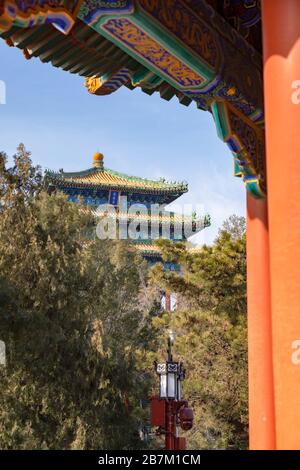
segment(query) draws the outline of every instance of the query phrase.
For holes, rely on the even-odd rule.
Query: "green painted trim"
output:
[[[224,132],[221,120],[217,102],[215,101],[211,104],[212,113],[216,127],[218,137],[222,140],[224,141],[225,139]]]
[[[131,78],[131,82],[134,87],[139,86],[146,87],[150,89],[155,88],[158,86],[162,83],[163,83],[163,79],[162,79],[155,74],[154,74],[148,69],[143,67],[136,72],[132,74]]]
[[[242,177],[243,175],[243,173],[239,164],[238,159],[234,154],[234,176],[237,177]]]
[[[246,186],[247,190],[256,198],[259,199],[265,199],[266,197],[266,195],[261,190],[257,180],[250,182],[246,182]]]
[[[115,170],[104,168],[104,170],[111,174],[125,178],[131,181],[147,182],[165,189],[168,188],[178,189],[182,187],[188,188],[188,185],[186,181],[184,181],[176,183],[172,183],[165,181],[165,182],[157,180],[152,180],[135,176],[126,175],[125,173],[119,172]]]
[[[145,82],[148,77],[148,76],[152,75],[152,71],[151,73],[147,68],[143,68],[132,74],[131,81],[132,85],[136,87],[137,86],[141,84],[141,82]]]
[[[253,174],[249,167],[239,164],[239,158],[243,158],[242,152],[236,153],[232,152],[233,157],[234,161],[234,176],[238,177],[242,177],[248,191],[256,198],[261,199],[267,197],[262,190],[261,191],[259,180],[257,176]],[[231,130],[227,115],[225,106],[223,102],[218,101],[214,101],[211,105],[212,112],[216,126],[218,136],[222,141],[226,143],[231,136]],[[238,136],[235,136],[235,140],[239,142]],[[241,143],[239,147],[242,147]]]
[[[224,107],[219,105],[221,104],[217,101],[214,101],[211,106],[212,111],[217,130],[217,134],[219,138],[225,142],[228,140],[230,129],[226,114],[224,112]]]

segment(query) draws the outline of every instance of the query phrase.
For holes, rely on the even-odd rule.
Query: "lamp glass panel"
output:
[[[168,398],[176,398],[176,375],[172,373],[168,373]]]
[[[166,374],[162,374],[161,376],[160,374],[160,398],[167,398],[167,376]]]
[[[181,381],[179,380],[177,380],[177,399],[180,400],[181,400]]]

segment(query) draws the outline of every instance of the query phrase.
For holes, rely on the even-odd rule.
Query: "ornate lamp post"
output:
[[[188,430],[192,428],[193,424],[193,411],[188,406],[187,401],[181,399],[181,383],[185,377],[185,371],[182,364],[173,360],[172,347],[174,340],[173,335],[170,335],[168,341],[168,356],[166,362],[160,363],[155,363],[155,369],[160,381],[159,392],[159,397],[152,397],[151,402],[151,422],[152,426],[159,426],[163,431],[165,435],[165,450],[184,450],[186,447],[186,439],[179,436],[179,427],[184,430]]]

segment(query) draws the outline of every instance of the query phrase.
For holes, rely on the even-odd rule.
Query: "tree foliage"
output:
[[[91,224],[90,215],[79,206],[68,202],[63,194],[48,194],[43,186],[40,170],[33,167],[28,152],[20,144],[12,168],[7,168],[6,155],[0,154],[0,194],[1,198],[0,237],[0,339],[5,340],[7,351],[7,367],[0,369],[0,449],[124,449],[141,447],[138,429],[141,418],[139,399],[148,395],[149,382],[140,373],[136,357],[137,350],[145,348],[150,335],[147,309],[141,310],[139,306],[140,287],[145,276],[145,266],[132,250],[121,242],[94,241],[86,242],[84,232]]]
[[[224,231],[231,235],[231,237],[235,240],[243,238],[246,234],[246,221],[245,217],[233,214],[229,218],[224,221],[223,225],[219,231],[219,236],[222,231]]]
[[[162,265],[155,266],[152,273],[152,278],[179,294],[179,302],[185,300],[184,305],[196,308],[200,307],[205,310],[215,313],[226,313],[233,322],[242,314],[246,314],[246,243],[244,234],[237,238],[233,236],[227,230],[223,229],[214,243],[210,246],[204,245],[200,250],[190,249],[183,243],[174,244],[167,240],[160,240],[158,243],[162,251],[164,260],[170,260],[181,265],[182,269],[180,273],[164,271]]]
[[[183,396],[188,399],[195,411],[195,426],[187,435],[189,447],[193,449],[232,448],[241,449],[247,447],[247,343],[246,316],[246,249],[244,229],[236,230],[236,218],[231,218],[223,227],[213,245],[191,250],[183,243],[173,244],[165,240],[159,242],[164,258],[180,264],[182,268],[181,273],[166,272],[160,264],[153,268],[151,276],[154,284],[163,285],[177,295],[177,311],[154,319],[154,325],[158,332],[166,332],[161,334],[159,360],[165,356],[166,333],[171,329],[176,333],[175,356],[183,361],[187,369],[187,377],[183,389]],[[240,219],[238,227],[244,226]]]

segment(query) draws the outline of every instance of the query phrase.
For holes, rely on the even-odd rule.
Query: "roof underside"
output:
[[[133,73],[137,72],[144,67],[139,63],[111,42],[93,30],[79,19],[77,19],[74,26],[68,35],[64,35],[51,25],[42,25],[29,28],[24,28],[14,27],[0,36],[5,40],[9,46],[14,46],[20,48],[23,52],[26,59],[37,57],[44,63],[50,63],[54,66],[62,69],[71,73],[86,77],[100,77],[108,72],[112,73],[120,71],[120,67],[128,69]],[[142,91],[148,94],[152,94],[157,90],[162,98],[169,101],[172,97],[177,96],[180,103],[186,105],[190,105],[191,100],[164,81],[156,88],[151,89],[141,87]],[[134,89],[129,79],[124,85],[130,89]]]
[[[251,45],[262,55],[262,38],[261,15],[261,0],[206,0],[207,5],[208,4],[222,17]],[[203,0],[185,0],[195,11],[199,10],[201,14],[201,9],[199,9],[199,5]]]
[[[103,76],[108,73],[113,75],[123,68],[128,70],[133,74],[143,69],[140,63],[134,59],[108,39],[98,33],[77,17],[74,25],[66,36],[50,24],[45,24],[28,28],[13,26],[7,31],[0,35],[11,46],[15,46],[22,49],[26,58],[38,57],[43,62],[49,62],[54,66],[87,78]],[[216,0],[206,0],[207,4],[211,6],[216,12],[240,34],[241,38],[246,40],[261,56],[262,49],[261,26],[261,9],[259,0],[250,2],[233,0],[224,1]],[[139,85],[143,92],[152,95],[156,90],[163,99],[170,100],[173,96],[177,96],[180,103],[187,106],[193,101],[187,95],[182,93],[165,81],[161,81],[157,86],[150,87],[143,86],[143,82]],[[184,0],[193,10],[201,15],[203,0]],[[131,89],[135,88],[129,79],[124,85]]]
[[[45,24],[28,28],[14,26],[6,32],[0,35],[11,46],[15,46],[22,49],[26,58],[38,57],[43,63],[50,63],[54,66],[70,72],[87,78],[94,77],[101,77],[108,73],[112,75],[123,69],[129,70],[131,75],[137,73],[144,68],[141,64],[112,42],[96,32],[79,18],[77,18],[73,27],[67,35],[63,34],[50,24]],[[210,0],[205,1],[237,31],[240,35],[261,54],[261,15],[259,2],[252,2],[250,6],[245,2]],[[176,89],[163,79],[157,86],[150,87],[139,84],[142,91],[150,95],[156,92],[160,93],[161,98],[168,100],[176,96],[181,104],[187,106],[193,101],[190,97]],[[194,11],[201,13],[200,4],[203,0],[185,0]],[[130,89],[134,89],[130,79],[122,85]],[[196,101],[197,107],[201,108],[200,104]]]

